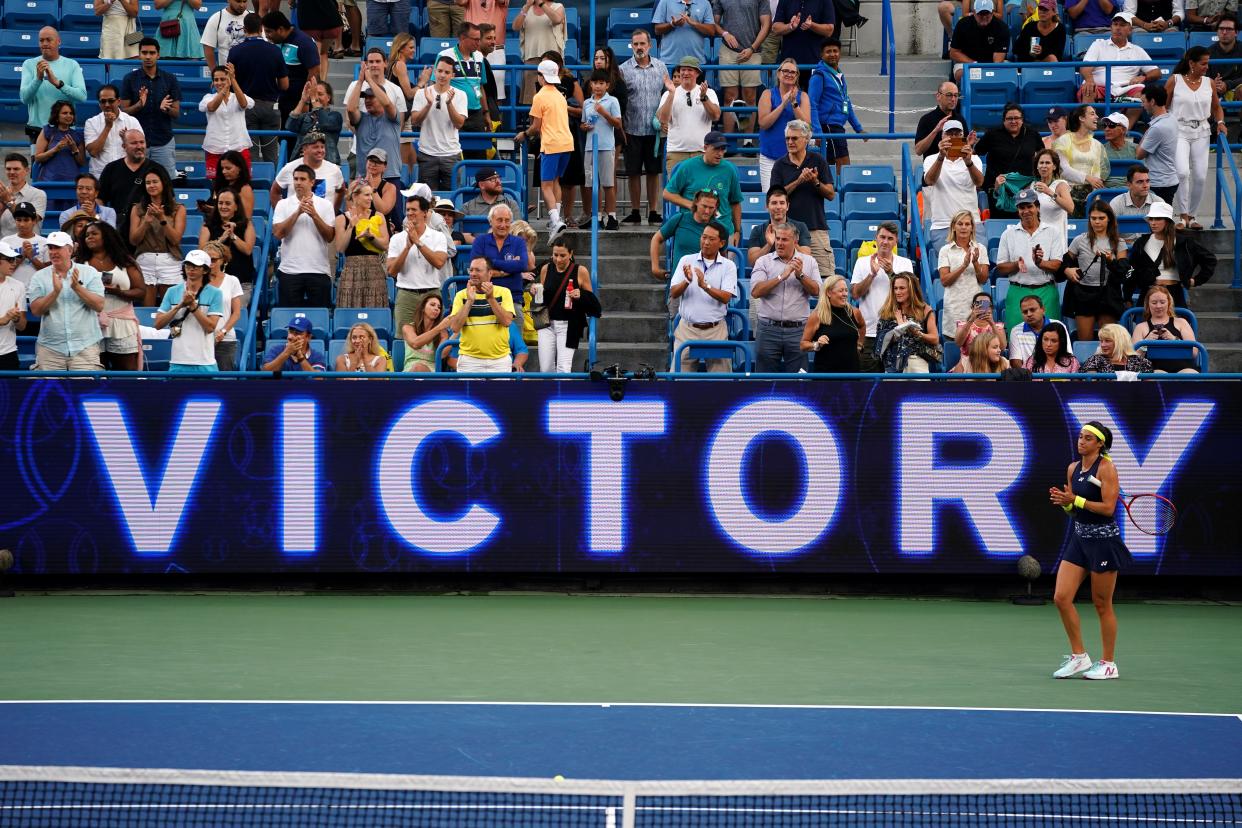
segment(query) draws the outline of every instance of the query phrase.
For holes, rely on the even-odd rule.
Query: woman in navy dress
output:
[[[1081,673],[1087,679],[1116,679],[1119,675],[1114,659],[1117,623],[1112,601],[1120,566],[1130,561],[1130,554],[1123,541],[1114,514],[1120,489],[1116,470],[1109,456],[1113,438],[1110,430],[1096,420],[1082,426],[1077,442],[1080,460],[1068,466],[1066,486],[1049,490],[1050,500],[1073,518],[1071,537],[1058,568],[1054,599],[1069,641],[1071,652],[1053,674],[1054,678],[1071,678]],[[1100,620],[1103,658],[1093,664],[1083,644],[1080,620],[1074,604],[1075,595],[1089,572],[1093,602]]]

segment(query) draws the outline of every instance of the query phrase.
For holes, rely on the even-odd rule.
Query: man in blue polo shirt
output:
[[[245,112],[246,125],[252,136],[252,161],[260,159],[274,163],[278,156],[278,138],[254,135],[255,130],[274,131],[283,127],[278,100],[289,85],[289,73],[280,49],[262,37],[262,19],[256,14],[247,14],[243,22],[246,39],[229,49],[228,61],[234,68],[236,78],[241,89],[256,104]]]
[[[497,204],[487,213],[491,232],[476,236],[471,248],[470,258],[483,258],[487,260],[490,268],[489,278],[492,283],[508,289],[514,298],[516,306],[520,309],[524,282],[523,273],[534,272],[534,257],[530,252],[524,239],[511,233],[513,214],[509,207],[503,204]]]
[[[262,21],[264,30],[269,40],[280,48],[288,73],[288,82],[279,99],[279,108],[282,124],[301,99],[305,85],[310,77],[325,79],[318,46],[310,36],[293,26],[282,12],[274,11],[264,15]]]
[[[164,167],[171,177],[176,178],[176,147],[172,132],[175,120],[180,114],[181,89],[177,77],[158,68],[160,46],[157,40],[148,37],[139,42],[139,55],[142,65],[125,76],[120,93],[122,109],[138,121],[146,137],[148,158]]]
[[[290,320],[287,326],[287,337],[284,343],[276,342],[269,346],[263,357],[262,371],[327,371],[326,359],[323,354],[312,341],[313,324],[304,316],[296,316]]]

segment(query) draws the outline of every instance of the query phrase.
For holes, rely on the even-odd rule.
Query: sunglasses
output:
[[[435,101],[435,106],[436,110],[441,109],[442,99],[442,95],[437,93]]]

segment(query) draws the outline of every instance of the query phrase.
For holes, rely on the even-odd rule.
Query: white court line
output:
[[[848,705],[688,703],[626,702],[544,702],[540,701],[364,700],[184,699],[69,699],[59,700],[37,699],[0,699],[0,705],[47,705],[124,704],[171,705],[176,704],[219,705],[426,706],[554,707],[629,708],[676,708],[803,710],[938,711],[961,712],[1049,713],[1222,718],[1235,718],[1242,722],[1242,713],[1210,713],[1163,711],[1001,707]]]

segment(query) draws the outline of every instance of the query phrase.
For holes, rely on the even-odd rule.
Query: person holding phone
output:
[[[968,319],[958,321],[954,339],[959,348],[961,357],[957,371],[962,372],[969,372],[969,359],[970,347],[976,338],[984,334],[990,333],[997,337],[1002,351],[1007,347],[1007,343],[1004,325],[993,318],[993,303],[990,295],[985,292],[977,292],[971,304],[971,312]]]

